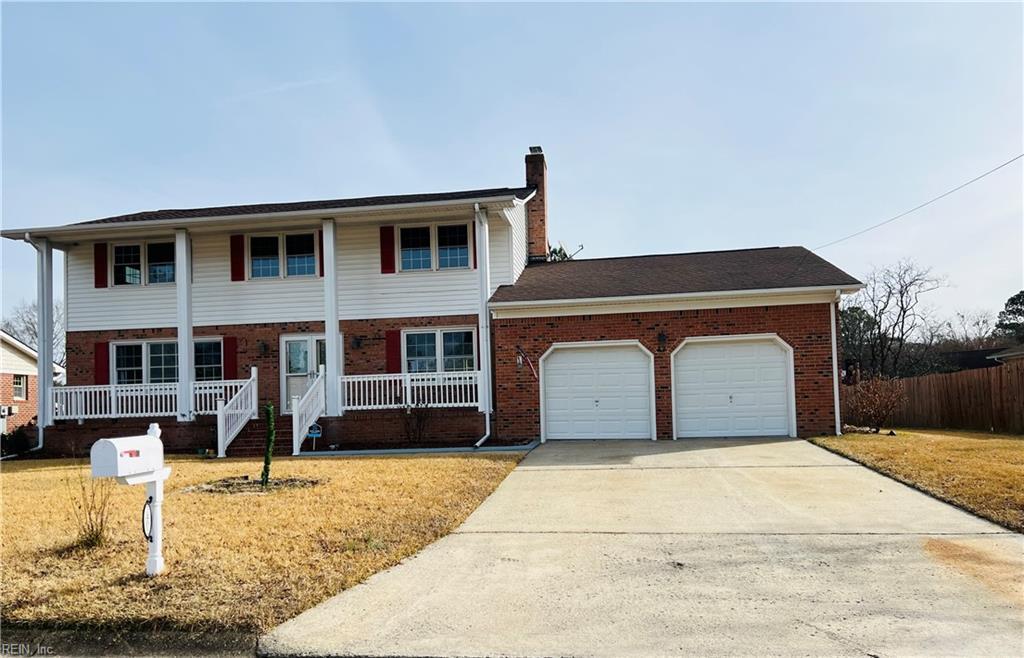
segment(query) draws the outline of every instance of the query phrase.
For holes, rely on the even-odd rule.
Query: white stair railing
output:
[[[436,408],[461,407],[477,407],[479,399],[479,371],[463,372],[381,374],[369,375],[346,375],[340,377],[341,397],[345,410],[367,410],[400,409],[418,406]]]
[[[218,399],[216,403],[217,427],[217,457],[226,457],[226,451],[229,445],[250,420],[257,418],[258,412],[258,381],[257,368],[252,366],[249,380],[241,380],[244,382],[230,399],[225,402],[224,398]]]
[[[193,397],[193,407],[195,415],[216,415],[218,400],[231,400],[238,392],[250,380],[246,379],[237,379],[235,380],[224,380],[196,381],[192,383]]]
[[[325,376],[324,367],[320,366],[318,373],[303,396],[292,396],[292,429],[293,455],[300,455],[302,442],[306,435],[310,426],[318,420],[326,411]]]

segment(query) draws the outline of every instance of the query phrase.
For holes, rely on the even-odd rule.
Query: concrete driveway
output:
[[[260,641],[266,654],[403,656],[926,655],[1020,656],[1024,650],[1024,539],[800,440],[551,442],[535,450],[458,530],[403,563],[285,623]]]

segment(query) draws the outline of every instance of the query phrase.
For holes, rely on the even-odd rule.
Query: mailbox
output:
[[[93,444],[90,452],[92,473],[92,477],[104,477],[127,478],[160,471],[164,468],[163,459],[163,445],[159,438],[149,435],[131,437],[102,439]]]
[[[157,423],[151,423],[147,435],[119,438],[101,439],[94,443],[90,451],[92,477],[112,477],[122,484],[146,484],[147,498],[143,508],[143,533],[149,545],[149,552],[146,564],[146,575],[154,576],[164,571],[164,559],[162,555],[162,504],[164,496],[164,481],[169,477],[171,469],[164,466],[163,445],[160,439],[161,431]]]

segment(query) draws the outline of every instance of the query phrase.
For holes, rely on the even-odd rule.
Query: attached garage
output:
[[[542,439],[654,439],[653,355],[636,341],[597,341],[582,343],[554,344],[540,360]]]
[[[672,355],[673,409],[674,437],[679,438],[718,437],[795,436],[795,403],[793,393],[792,349],[775,335],[688,338]]]

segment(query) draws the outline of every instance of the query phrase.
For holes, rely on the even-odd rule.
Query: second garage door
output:
[[[651,360],[649,354],[635,345],[569,347],[556,349],[545,357],[542,367],[544,406],[544,439],[652,439]]]
[[[694,342],[683,346],[674,356],[674,407],[676,436],[682,438],[707,437],[782,436],[790,435],[788,354],[778,342],[770,339],[757,340]]]

